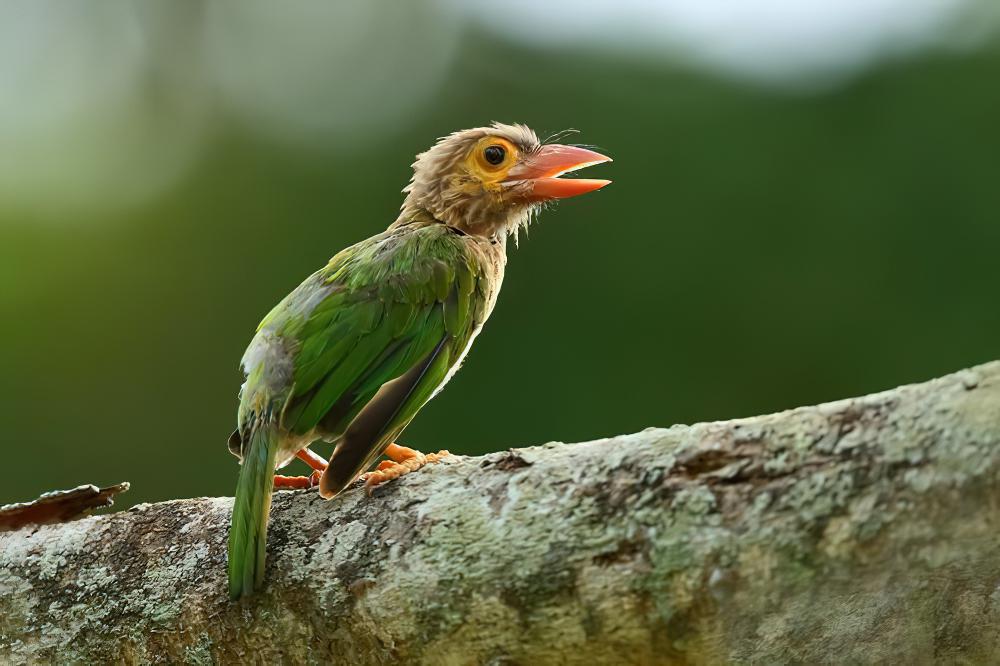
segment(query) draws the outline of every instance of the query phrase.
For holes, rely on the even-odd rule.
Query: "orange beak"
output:
[[[597,190],[609,184],[611,180],[595,179],[562,179],[558,177],[567,172],[606,162],[612,162],[611,158],[591,150],[578,147],[556,144],[548,144],[509,170],[504,184],[530,183],[531,187],[521,196],[528,202],[538,202],[571,197]]]

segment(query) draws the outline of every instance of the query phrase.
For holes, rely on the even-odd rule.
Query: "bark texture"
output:
[[[997,663],[1000,650],[1000,361],[932,381],[859,398],[759,417],[660,429],[574,445],[556,443],[474,458],[458,456],[381,488],[370,498],[358,487],[329,503],[310,491],[278,492],[273,505],[266,589],[259,596],[233,605],[225,596],[225,546],[231,498],[194,499],[139,506],[122,513],[0,533],[0,663],[415,663],[436,664],[755,663]]]

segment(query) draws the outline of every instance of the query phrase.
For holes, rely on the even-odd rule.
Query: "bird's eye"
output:
[[[490,164],[496,166],[502,163],[506,156],[506,151],[501,145],[490,145],[484,149],[483,155],[486,161]]]

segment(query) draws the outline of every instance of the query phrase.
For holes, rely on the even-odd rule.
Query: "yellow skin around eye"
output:
[[[496,184],[505,179],[509,170],[517,163],[518,151],[516,146],[508,140],[497,137],[485,137],[479,141],[467,160],[467,165],[470,171],[474,174],[487,186]],[[492,145],[497,145],[503,147],[505,151],[504,161],[497,165],[493,165],[486,161],[484,153],[485,149]]]

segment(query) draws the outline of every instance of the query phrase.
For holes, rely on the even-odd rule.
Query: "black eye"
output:
[[[505,149],[499,145],[491,145],[486,147],[483,154],[486,161],[493,166],[501,164],[504,160],[506,155]]]

